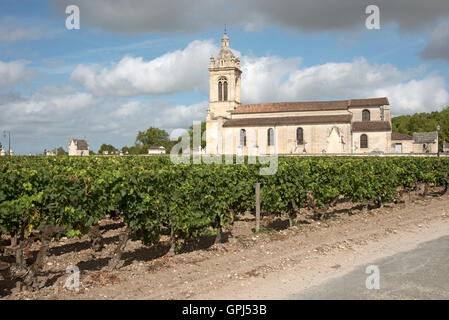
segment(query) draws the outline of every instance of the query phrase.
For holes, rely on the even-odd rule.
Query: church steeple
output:
[[[216,58],[212,57],[210,59],[209,71],[210,75],[210,103],[209,110],[211,117],[215,117],[220,116],[225,117],[229,117],[230,113],[236,106],[240,104],[241,90],[241,79],[240,60],[235,57],[229,46],[229,36],[227,35],[226,28],[221,40],[222,46]]]
[[[222,38],[222,48],[229,48],[229,38],[225,30],[225,32]]]

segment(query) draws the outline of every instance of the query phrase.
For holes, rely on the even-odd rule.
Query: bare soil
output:
[[[263,216],[261,232],[254,234],[254,215],[248,214],[235,221],[234,225],[224,230],[223,243],[214,245],[214,237],[204,237],[198,242],[183,243],[178,254],[173,256],[168,254],[170,246],[168,239],[164,238],[156,245],[148,247],[133,238],[128,242],[122,258],[124,265],[118,270],[108,271],[107,265],[118,242],[118,235],[124,228],[124,223],[110,220],[100,221],[102,235],[105,239],[105,247],[99,252],[92,251],[88,237],[52,240],[43,272],[48,279],[45,287],[37,291],[13,291],[14,285],[0,279],[0,299],[281,299],[300,290],[342,274],[371,259],[388,255],[413,248],[417,244],[449,233],[449,194],[441,196],[431,196],[422,197],[415,195],[404,203],[388,204],[381,208],[367,210],[366,208],[349,203],[340,203],[324,218],[320,218],[308,211],[302,210],[295,226],[288,228],[288,219]],[[66,268],[75,264],[81,272],[79,290],[75,292],[64,288],[67,277]],[[39,245],[34,243],[29,252],[30,261],[36,255]],[[14,257],[2,256],[0,261],[12,262]]]

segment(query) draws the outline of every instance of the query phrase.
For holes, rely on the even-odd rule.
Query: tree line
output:
[[[437,131],[437,126],[440,125],[439,138],[439,146],[441,151],[442,149],[443,140],[444,140],[449,142],[449,105],[441,111],[436,111],[429,113],[416,113],[412,115],[405,115],[392,118],[392,127],[393,131],[411,135],[415,132],[428,132]]]

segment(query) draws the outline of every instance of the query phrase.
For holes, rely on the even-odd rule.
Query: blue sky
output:
[[[0,4],[0,131],[11,130],[12,148],[17,154],[38,153],[61,146],[65,148],[72,137],[87,138],[95,152],[103,142],[119,147],[133,144],[138,131],[155,125],[170,132],[177,128],[187,128],[195,120],[204,120],[208,101],[208,57],[218,54],[224,23],[227,23],[231,49],[240,57],[243,72],[242,87],[242,103],[363,98],[385,96],[389,98],[393,115],[439,110],[449,104],[449,1],[429,0],[422,4],[413,0],[400,5],[396,0],[371,2],[348,0],[302,2],[298,1],[279,1],[275,7],[269,0],[228,1],[226,5],[219,1],[202,0],[187,2],[179,0],[153,1],[134,0],[121,2],[104,0],[17,1],[3,0]],[[368,31],[365,26],[367,4],[377,4],[380,9],[381,29]],[[80,8],[80,30],[66,30],[66,6],[72,4]],[[0,141],[7,147],[7,139],[1,137]]]

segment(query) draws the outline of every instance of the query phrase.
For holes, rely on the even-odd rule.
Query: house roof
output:
[[[415,132],[414,134],[413,132],[413,137],[414,143],[432,143],[436,141],[438,136],[438,132],[418,132],[420,133]]]
[[[165,147],[161,146],[152,146],[148,149],[153,150],[165,149]]]
[[[259,113],[284,112],[299,111],[322,111],[345,110],[349,107],[376,106],[389,105],[388,99],[385,97],[381,98],[357,99],[346,100],[328,101],[291,102],[282,102],[272,103],[250,104],[239,106],[230,113],[236,114]]]
[[[350,123],[351,117],[353,116],[349,115],[335,115],[313,116],[291,117],[275,117],[257,118],[235,119],[229,120],[223,123],[223,127],[234,127],[257,126],[267,126],[290,125],[310,124],[331,123]]]
[[[409,135],[393,131],[391,137],[392,140],[413,140],[413,137]]]
[[[353,132],[363,132],[374,131],[372,132],[381,131],[389,131],[391,130],[391,126],[389,121],[359,121],[357,122],[353,122],[352,124],[352,128]]]
[[[72,139],[72,140],[75,144],[76,145],[78,150],[88,150],[88,144],[87,140],[76,139]]]

